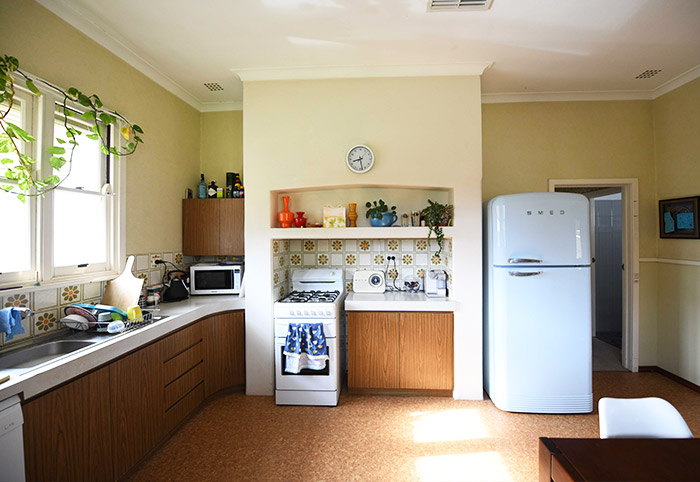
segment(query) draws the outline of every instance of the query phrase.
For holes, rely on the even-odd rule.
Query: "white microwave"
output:
[[[211,263],[200,263],[190,266],[190,295],[197,295],[226,294],[239,294],[241,290],[242,272],[242,265]]]

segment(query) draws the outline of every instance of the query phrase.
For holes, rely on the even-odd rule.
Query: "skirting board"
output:
[[[658,373],[699,393],[700,393],[700,386],[666,370],[657,366],[639,366],[639,372],[653,372]]]

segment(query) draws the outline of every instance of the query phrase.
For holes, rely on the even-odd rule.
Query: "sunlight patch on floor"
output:
[[[461,410],[451,410],[436,412],[413,412],[413,436],[414,442],[419,443],[465,440],[486,438],[492,436],[482,420],[478,410],[472,409],[463,409]]]
[[[497,451],[460,454],[421,457],[417,459],[416,464],[419,479],[426,482],[431,481],[510,481],[514,480],[507,469],[503,459]]]

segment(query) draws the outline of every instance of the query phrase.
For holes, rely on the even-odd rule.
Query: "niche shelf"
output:
[[[429,230],[427,227],[366,227],[344,228],[293,228],[272,228],[271,230],[273,239],[412,239],[427,238]],[[442,228],[446,239],[452,238],[454,227],[450,226],[446,226]]]

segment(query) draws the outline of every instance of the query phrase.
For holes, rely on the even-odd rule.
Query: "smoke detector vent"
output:
[[[469,11],[488,10],[491,6],[493,0],[428,0],[428,5],[427,12],[453,11]]]
[[[635,77],[635,79],[648,79],[656,75],[662,71],[663,70],[657,69],[647,69]]]
[[[204,83],[203,85],[208,89],[213,92],[216,91],[222,91],[224,90],[222,86],[218,83],[215,82],[211,83]]]

